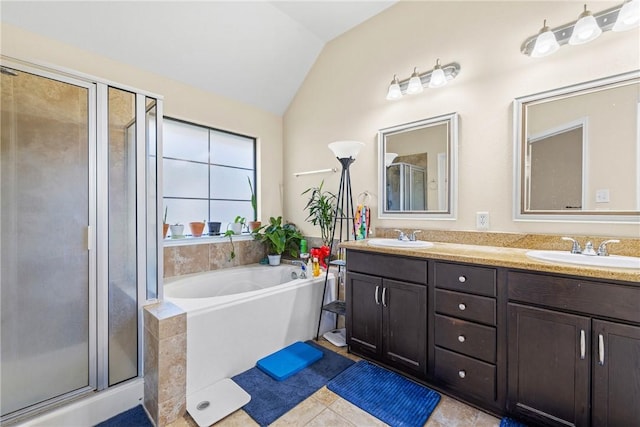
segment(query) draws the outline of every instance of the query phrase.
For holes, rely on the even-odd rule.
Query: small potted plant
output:
[[[201,237],[203,233],[204,227],[206,223],[206,220],[205,220],[201,222],[190,222],[189,224],[192,236],[195,237]]]
[[[242,232],[243,227],[244,227],[246,222],[246,218],[238,215],[239,216],[236,216],[233,223],[229,223],[227,226],[227,231],[232,231],[234,235],[235,234],[240,235]]]
[[[177,224],[170,225],[171,234],[171,238],[174,239],[179,239],[184,237],[183,233],[184,231],[184,226],[183,224],[175,223]]]
[[[165,238],[167,237],[167,233],[169,229],[169,225],[167,222],[167,217],[168,207],[165,207],[165,209],[163,219],[163,238]]]
[[[253,221],[248,221],[248,227],[250,232],[254,232],[256,230],[261,227],[261,222],[257,220],[257,199],[250,179],[248,175],[247,177],[249,186],[251,193],[251,204],[253,211]]]
[[[301,194],[304,195],[310,192],[310,197],[304,209],[309,211],[306,220],[315,226],[319,226],[321,231],[321,237],[324,246],[330,246],[332,230],[336,206],[336,196],[331,192],[323,190],[324,181],[322,181],[319,187],[310,187]]]
[[[279,265],[282,253],[286,253],[294,258],[298,258],[299,247],[302,236],[297,228],[294,224],[282,224],[282,218],[280,215],[278,218],[270,217],[270,223],[263,226],[256,230],[253,234],[255,239],[266,244],[268,251],[269,265]]]

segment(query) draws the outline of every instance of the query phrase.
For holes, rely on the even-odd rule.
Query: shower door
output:
[[[1,199],[0,293],[1,313],[1,416],[18,414],[28,407],[32,409],[56,401],[93,391],[96,387],[95,319],[96,309],[94,240],[95,212],[95,180],[91,171],[95,166],[95,86],[90,83],[44,73],[34,74],[2,67],[1,82],[1,149],[0,153]]]

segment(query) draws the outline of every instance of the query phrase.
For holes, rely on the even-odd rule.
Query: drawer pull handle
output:
[[[585,359],[586,345],[586,341],[585,332],[586,331],[582,330],[580,332],[580,359],[583,360]]]
[[[602,367],[604,364],[604,359],[605,355],[604,354],[605,350],[604,345],[604,339],[602,334],[598,334],[598,347],[599,363]]]
[[[376,305],[378,305],[380,304],[379,299],[379,286],[376,286],[375,293],[375,299]]]
[[[466,310],[466,305],[464,303],[460,303],[458,306],[459,310],[463,311]]]
[[[461,370],[458,372],[458,376],[462,379],[464,379],[466,376],[466,372],[465,370]]]
[[[458,277],[458,281],[461,283],[465,283],[467,279],[465,276],[462,275]]]
[[[458,336],[458,340],[460,343],[464,343],[466,339],[464,335],[460,335]]]

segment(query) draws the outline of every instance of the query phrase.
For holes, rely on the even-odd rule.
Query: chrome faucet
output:
[[[393,230],[399,233],[399,234],[397,239],[401,241],[406,241],[411,239],[406,235],[405,234],[402,230],[397,229]]]
[[[609,240],[603,241],[598,247],[597,252],[596,252],[598,256],[609,256],[609,254],[607,248],[607,244],[610,243],[618,243],[621,241],[616,239],[611,239]]]
[[[583,255],[592,256],[596,256],[597,254],[593,247],[593,245],[591,241],[588,241],[585,245],[585,247],[582,253]]]
[[[307,267],[303,261],[295,260],[294,260],[290,262],[293,265],[298,265],[300,266],[302,271],[294,278],[299,278],[304,279],[308,276],[306,276],[306,271]],[[294,274],[295,276],[295,272],[292,272],[292,279]]]
[[[409,240],[412,241],[416,241],[417,239],[416,235],[417,233],[421,233],[421,230],[414,230],[409,236]]]
[[[570,241],[573,242],[571,252],[573,254],[581,254],[582,252],[582,250],[579,243],[575,239],[568,237],[562,237],[562,240]]]

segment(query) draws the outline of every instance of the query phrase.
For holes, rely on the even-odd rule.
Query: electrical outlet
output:
[[[476,215],[476,226],[477,230],[488,230],[489,228],[489,212],[477,212]]]

